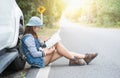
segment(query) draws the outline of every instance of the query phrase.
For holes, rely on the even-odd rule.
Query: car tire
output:
[[[18,50],[19,56],[17,56],[15,60],[12,62],[8,68],[8,70],[18,70],[16,71],[24,69],[26,62],[26,61],[27,60],[23,59],[23,55],[19,46],[20,46],[19,42],[20,44],[20,38],[18,38],[18,42],[16,47],[13,47]],[[23,28],[22,24],[19,24],[19,36],[23,34],[24,31]]]
[[[17,58],[12,62],[8,68],[8,70],[15,70],[16,71],[24,69],[26,61],[22,59],[22,58],[18,56],[19,57],[15,57]]]

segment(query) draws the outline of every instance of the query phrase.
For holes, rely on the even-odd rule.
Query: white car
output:
[[[20,35],[24,32],[23,31],[24,20],[22,12],[18,6],[16,2],[16,0],[1,0],[0,3],[0,73],[10,65],[10,67],[14,66],[14,68],[18,69],[22,69],[24,67],[25,63],[25,61],[20,58],[20,56],[18,48],[16,47],[18,43],[18,39],[19,35]]]

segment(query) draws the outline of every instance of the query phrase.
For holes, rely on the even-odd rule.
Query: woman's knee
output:
[[[62,43],[58,42],[53,46],[57,47]]]

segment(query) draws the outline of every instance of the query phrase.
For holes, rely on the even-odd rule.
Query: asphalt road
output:
[[[92,61],[89,65],[81,66],[68,66],[68,60],[64,58],[62,58],[53,63],[52,64],[50,72],[48,78],[120,78],[120,30],[116,29],[112,29],[94,28],[89,28],[82,26],[76,26],[78,25],[70,26],[70,25],[65,27],[61,27],[61,33],[60,33],[62,40],[61,42],[71,51],[78,52],[76,53],[81,53],[96,52],[99,54],[97,58]]]
[[[120,29],[113,29],[95,28],[89,28],[85,26],[80,25],[76,25],[71,23],[71,24],[66,25],[61,27],[61,30],[60,35],[62,39],[61,41],[65,46],[68,50],[79,53],[83,53],[82,54],[91,52],[92,53],[96,52],[99,54],[97,58],[92,61],[89,65],[81,66],[70,66],[68,65],[69,61],[65,58],[62,58],[54,62],[49,66],[45,68],[39,69],[31,69],[28,65],[26,69],[21,72],[21,71],[7,76],[1,77],[0,75],[0,78],[21,78],[21,74],[22,76],[24,73],[25,77],[23,78],[120,78]]]

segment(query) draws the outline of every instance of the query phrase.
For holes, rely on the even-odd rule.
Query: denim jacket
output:
[[[39,50],[40,47],[46,47],[46,46],[44,43],[43,45],[41,44],[39,39],[33,37],[32,34],[26,34],[26,36],[25,34],[21,40],[22,44],[21,45],[23,52],[23,53],[26,57],[26,60],[30,65],[40,67],[44,67],[45,66],[44,61],[44,55],[45,57],[44,51]]]

